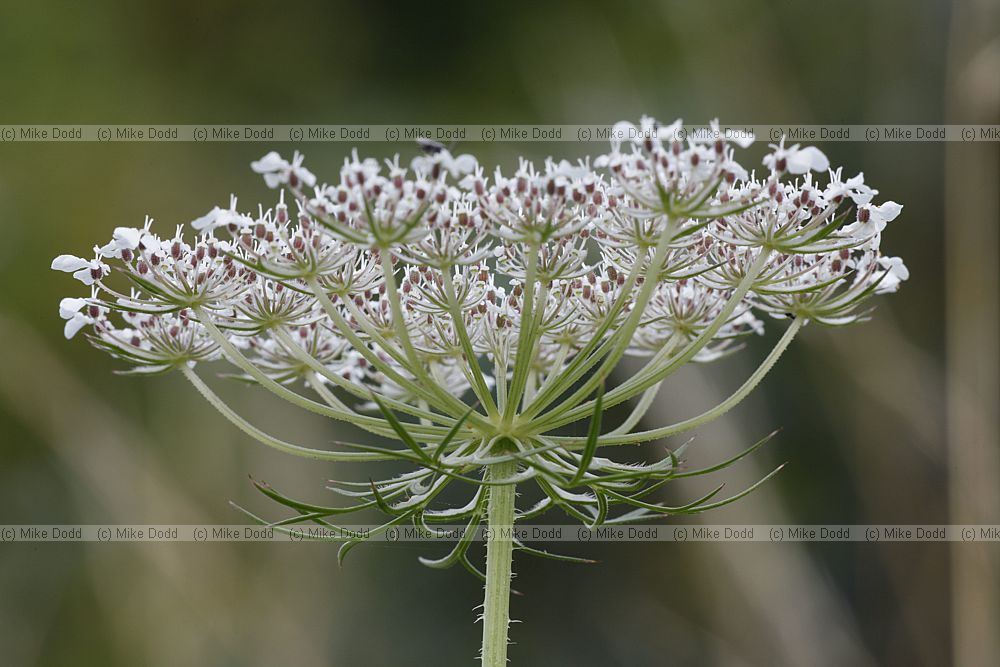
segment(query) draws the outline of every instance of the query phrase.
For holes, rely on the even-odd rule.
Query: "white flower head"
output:
[[[640,399],[624,424],[583,437],[566,426],[598,423],[602,385],[626,354],[647,357],[642,371],[609,391],[607,407],[638,398],[687,360],[707,362],[740,350],[739,340],[765,332],[762,314],[793,321],[749,387],[754,386],[803,324],[844,325],[867,318],[866,302],[875,293],[895,292],[910,275],[902,259],[881,255],[881,233],[903,208],[892,201],[873,206],[874,191],[860,175],[844,180],[817,148],[778,144],[763,162],[771,171],[759,178],[740,165],[736,154],[752,137],[724,133],[714,120],[707,134],[643,117],[638,125],[617,123],[610,153],[595,160],[519,160],[516,168],[486,176],[474,157],[428,142],[407,168],[398,157],[384,162],[350,153],[336,179],[318,186],[297,151],[290,163],[272,151],[250,166],[281,194],[276,205],[242,215],[233,196],[228,209],[216,208],[171,235],[123,227],[89,260],[62,254],[51,265],[91,286],[89,298],[63,298],[59,309],[67,338],[91,324],[90,342],[145,374],[178,370],[246,433],[269,446],[327,460],[398,459],[416,468],[396,478],[350,488],[347,493],[400,516],[479,519],[483,488],[465,509],[432,507],[433,495],[451,482],[488,483],[482,471],[504,466],[502,489],[536,479],[544,500],[590,522],[651,518],[677,509],[639,501],[646,483],[657,485],[673,475],[675,455],[649,465],[621,464],[593,454],[596,448],[658,440],[729,410],[730,403],[665,429],[635,430],[649,401]],[[202,361],[234,364],[238,375],[308,409],[409,445],[356,452],[298,447],[244,424],[193,370]],[[220,226],[233,232],[227,243],[213,237]],[[858,219],[844,225],[853,205]]]

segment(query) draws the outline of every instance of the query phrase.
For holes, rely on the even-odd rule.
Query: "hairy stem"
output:
[[[482,665],[486,667],[506,667],[509,623],[509,604],[512,569],[513,540],[512,529],[514,517],[516,484],[490,486],[488,493],[488,515],[487,564],[483,624]],[[506,480],[517,473],[517,463],[513,460],[495,463],[489,466],[488,475],[491,481]]]

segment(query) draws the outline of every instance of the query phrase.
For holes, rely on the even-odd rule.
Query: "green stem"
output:
[[[270,378],[244,356],[214,324],[205,310],[195,306],[194,312],[211,337],[219,346],[229,361],[244,371],[262,387],[298,407],[323,416],[349,422],[370,432],[388,437],[394,437],[394,431],[386,420],[358,414],[352,411],[345,412],[314,401],[298,394]],[[414,428],[415,434],[419,432],[421,436],[432,435],[442,436],[448,432],[442,427],[429,427],[419,426],[419,431]]]
[[[338,452],[308,448],[284,441],[269,435],[251,424],[244,419],[217,396],[194,371],[183,365],[180,370],[210,404],[240,430],[265,445],[281,452],[311,459],[327,461],[372,461],[391,460],[392,457],[383,454],[364,452]]]
[[[435,384],[425,387],[399,374],[391,365],[386,363],[363,342],[333,304],[317,280],[313,278],[307,282],[324,310],[334,323],[338,330],[365,359],[384,374],[402,387],[406,388],[416,395],[426,395],[428,399],[437,409],[455,418],[461,417],[467,407],[460,400],[444,392]],[[344,297],[344,303],[352,313],[361,329],[402,367],[410,370],[414,377],[418,377],[418,371],[409,368],[409,361],[394,346],[384,339],[366,323],[366,319],[349,298]],[[469,417],[470,424],[482,424],[476,413]]]
[[[658,278],[670,248],[674,227],[672,220],[668,217],[666,225],[654,250],[652,261],[644,266],[644,281],[635,300],[631,303],[632,311],[613,338],[599,348],[603,350],[610,345],[611,351],[591,377],[576,391],[560,405],[553,409],[549,414],[558,414],[577,405],[594,391],[597,387],[611,372],[625,353],[634,333],[642,319],[642,315],[659,282]],[[533,419],[546,405],[536,405],[527,407],[521,417],[525,422]],[[600,357],[595,356],[591,361],[597,361]]]
[[[644,368],[603,397],[603,404],[606,409],[625,401],[662,381],[669,375],[692,359],[702,349],[709,344],[715,335],[730,317],[765,267],[772,253],[768,249],[763,249],[751,265],[723,308],[710,325],[677,356],[664,365],[659,365],[663,357],[659,352],[646,364]],[[549,411],[543,418],[535,420],[533,427],[533,433],[542,433],[576,421],[589,415],[593,409],[593,400],[570,407],[573,402],[573,397]],[[581,389],[588,389],[591,381]],[[583,393],[578,391],[574,396]]]
[[[768,373],[792,341],[799,330],[808,321],[803,317],[797,317],[788,328],[768,355],[738,390],[713,408],[699,415],[666,427],[627,434],[610,433],[598,439],[597,446],[636,444],[667,437],[702,426],[716,419],[746,398]],[[581,438],[556,436],[549,439],[567,447],[582,447],[587,440]]]
[[[534,345],[533,334],[535,319],[535,291],[538,262],[538,244],[531,244],[528,248],[529,261],[526,270],[526,275],[522,290],[523,307],[521,314],[521,329],[518,334],[514,368],[503,415],[504,424],[509,425],[517,412],[530,364]],[[537,296],[540,308],[544,309],[543,293],[541,289]]]
[[[350,325],[333,304],[317,279],[312,278],[307,281],[310,288],[326,313],[334,323],[338,330],[367,361],[393,381],[417,395],[425,393],[420,386],[399,374],[390,364],[386,363],[361,340]],[[366,318],[358,311],[349,297],[344,297],[344,301],[365,333],[404,368],[408,368],[408,361],[390,344],[382,338],[366,324]],[[435,404],[438,408],[454,417],[460,416],[462,412],[453,410],[449,412],[447,407],[442,408],[440,404]]]
[[[510,585],[512,573],[513,532],[516,484],[490,486],[488,493],[488,516],[487,563],[483,626],[482,667],[506,667],[508,642]],[[491,482],[510,478],[517,473],[517,462],[512,460],[489,465],[488,474]]]
[[[479,360],[467,331],[454,286],[454,278],[450,268],[442,272],[445,292],[454,327],[471,373],[472,387],[479,401],[484,407],[491,418],[495,418],[499,416],[498,410],[479,365]]]

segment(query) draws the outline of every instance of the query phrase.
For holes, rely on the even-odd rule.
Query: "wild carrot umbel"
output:
[[[374,482],[331,482],[331,490],[352,500],[346,507],[301,503],[260,482],[258,489],[293,512],[277,529],[309,521],[333,527],[336,516],[372,508],[390,517],[373,535],[407,521],[419,527],[457,521],[499,529],[555,508],[588,525],[615,524],[704,511],[734,501],[754,488],[720,499],[717,490],[680,507],[664,506],[650,494],[671,480],[720,470],[744,455],[698,471],[683,466],[680,447],[651,462],[617,461],[605,457],[611,447],[665,439],[707,423],[737,404],[759,383],[804,324],[843,325],[864,319],[869,296],[895,291],[908,274],[901,260],[880,254],[881,234],[902,207],[890,201],[877,205],[861,174],[845,180],[816,148],[772,146],[760,177],[743,169],[721,131],[709,140],[685,140],[680,122],[665,127],[645,118],[640,125],[618,124],[610,153],[578,163],[521,161],[515,172],[487,175],[474,159],[431,144],[405,168],[397,157],[383,164],[351,154],[334,183],[319,185],[297,152],[290,163],[272,152],[251,166],[281,193],[274,208],[241,213],[235,199],[167,237],[156,235],[148,218],[142,228],[117,228],[110,242],[94,249],[93,260],[61,255],[52,264],[90,286],[90,296],[62,300],[67,338],[86,328],[90,342],[133,366],[130,373],[182,372],[218,412],[252,438],[283,452],[324,461],[404,461],[413,471]],[[297,406],[398,442],[393,448],[351,443],[329,450],[286,442],[258,429],[219,398],[201,376],[199,362],[228,361],[242,378]],[[771,352],[730,397],[702,414],[671,425],[640,427],[663,381],[688,362],[708,362],[739,349],[742,337],[764,334],[763,316],[790,322]],[[467,554],[472,539],[462,539],[445,557],[421,560],[430,567],[462,566],[486,581],[483,663],[505,665],[512,552],[552,556],[517,542],[509,531],[491,530],[484,573]],[[627,378],[612,374],[626,354],[645,362]],[[440,500],[447,486],[469,486],[465,505]],[[603,418],[606,410],[634,399],[630,414],[618,424]],[[537,496],[533,504],[518,507],[516,491]],[[578,421],[585,436],[559,430]],[[341,558],[358,540],[348,540],[340,549]]]

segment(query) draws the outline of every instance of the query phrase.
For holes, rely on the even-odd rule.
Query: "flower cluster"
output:
[[[758,175],[736,162],[736,145],[717,130],[712,139],[684,139],[680,122],[665,127],[645,118],[639,125],[617,124],[610,152],[591,161],[521,160],[514,170],[489,173],[470,155],[455,155],[432,143],[405,167],[398,156],[383,163],[351,153],[333,182],[320,183],[297,152],[290,162],[271,152],[251,166],[280,194],[273,208],[241,212],[235,199],[170,234],[157,234],[149,218],[141,228],[118,228],[90,259],[61,255],[51,267],[71,273],[91,290],[89,296],[64,299],[60,306],[67,338],[88,327],[91,342],[146,374],[180,369],[225,416],[254,438],[285,451],[326,460],[408,460],[416,471],[371,485],[334,487],[394,516],[423,521],[483,518],[488,487],[535,480],[541,499],[519,518],[557,507],[588,523],[635,520],[717,506],[710,496],[676,509],[642,499],[666,480],[688,474],[675,452],[655,464],[615,463],[594,453],[601,446],[656,440],[694,427],[719,415],[753,388],[805,321],[841,326],[865,318],[870,296],[895,291],[908,274],[901,260],[881,254],[881,235],[902,208],[891,201],[875,204],[877,193],[860,175],[845,179],[817,148],[773,144]],[[223,403],[195,371],[198,363],[225,359],[240,375],[300,407],[403,442],[398,450],[361,445],[339,452],[300,447],[261,432]],[[793,319],[774,351],[730,401],[675,426],[635,431],[664,379],[688,361],[710,361],[738,349],[742,337],[763,334],[765,318]],[[475,496],[464,508],[434,508],[432,500],[455,480],[476,484]],[[261,484],[261,490],[299,512],[293,521],[326,519],[343,508],[307,508]],[[626,423],[601,434],[602,411],[637,397]],[[640,371],[605,391],[611,373],[626,354],[646,358]],[[588,436],[559,435],[558,428],[584,419],[591,423]],[[614,504],[630,508],[620,516],[608,514]],[[463,552],[451,559],[471,567]]]

